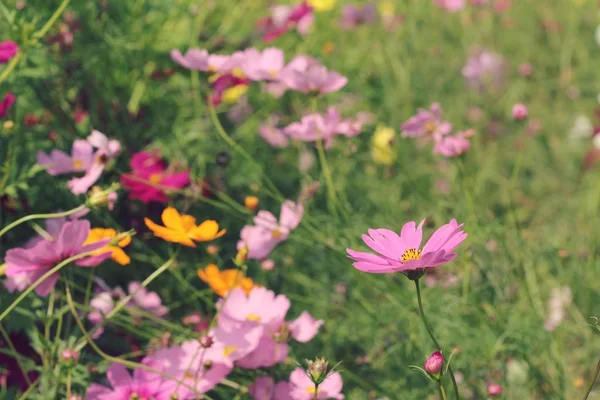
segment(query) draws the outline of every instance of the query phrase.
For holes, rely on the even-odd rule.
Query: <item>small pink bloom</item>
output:
[[[526,62],[519,65],[519,72],[521,76],[525,78],[529,77],[533,74],[534,70],[534,68],[531,63]]]
[[[306,35],[314,22],[314,16],[312,8],[304,1],[297,6],[281,5],[272,6],[270,17],[261,22],[263,34],[263,41],[270,42],[292,29],[296,28],[297,32],[301,35]]]
[[[515,120],[523,120],[527,118],[528,114],[528,110],[527,106],[521,103],[518,103],[513,106],[512,111],[512,115]]]
[[[15,95],[11,92],[7,92],[5,96],[0,103],[0,119],[5,118],[8,114],[8,112],[12,107],[16,99]]]
[[[280,81],[286,84],[289,89],[295,90],[304,93],[314,92],[321,95],[339,90],[345,86],[347,82],[347,78],[334,71],[330,71],[317,60],[309,57],[299,56],[284,68],[279,75]]]
[[[18,283],[17,290],[23,290],[36,281],[58,264],[66,259],[78,254],[104,248],[109,240],[104,240],[84,246],[90,230],[90,221],[71,221],[64,224],[54,240],[43,239],[30,248],[15,248],[7,251],[5,256],[6,268],[6,275]],[[47,296],[55,285],[59,277],[58,271],[45,279],[35,290],[39,296]],[[75,265],[86,267],[96,266],[111,256],[110,252],[95,256],[88,257],[75,261]]]
[[[189,49],[184,55],[178,50],[172,50],[170,53],[172,60],[184,67],[184,68],[202,71],[205,72],[209,71],[209,54],[207,50],[203,49]]]
[[[285,57],[283,51],[280,49],[271,47],[265,49],[261,52],[253,48],[247,49],[244,53],[244,59],[240,66],[245,75],[251,80],[257,81],[262,80],[272,81],[277,79],[280,72],[283,68],[285,63]]]
[[[61,359],[64,361],[77,361],[79,358],[79,353],[77,350],[73,349],[66,349],[62,351],[61,355]]]
[[[319,328],[323,325],[324,321],[322,320],[316,320],[305,310],[298,318],[288,324],[291,336],[298,342],[305,343],[311,340],[315,337],[318,332]]]
[[[377,12],[376,3],[372,2],[364,5],[357,5],[345,4],[342,9],[342,18],[339,24],[345,29],[352,29],[360,25],[373,23],[377,21]]]
[[[5,64],[17,54],[19,49],[18,45],[14,42],[10,41],[4,41],[0,43],[0,64]]]
[[[488,381],[487,387],[488,395],[491,397],[496,397],[500,395],[503,391],[503,387],[499,384],[493,383],[495,382],[490,381],[489,383]]]
[[[51,175],[58,175],[68,173],[86,171],[91,165],[94,158],[92,145],[84,140],[75,140],[73,143],[71,156],[60,150],[55,149],[51,151],[49,155],[41,151],[37,152],[37,164],[47,167],[46,171]]]
[[[443,356],[440,351],[436,351],[429,356],[426,360],[424,364],[424,370],[433,375],[439,374],[443,366],[445,361]]]
[[[304,370],[300,368],[296,368],[290,375],[291,397],[295,400],[313,400],[314,396],[314,383],[309,378]],[[318,386],[317,399],[343,399],[345,395],[341,394],[343,384],[340,372],[334,372],[329,374],[325,380]]]
[[[265,259],[261,261],[260,266],[264,271],[272,271],[275,267],[275,262],[271,259]]]
[[[249,395],[251,396],[253,400],[272,400],[273,393],[275,388],[275,383],[272,377],[263,376],[258,378],[255,382],[249,385],[248,390]]]
[[[475,90],[482,91],[490,89],[498,89],[504,85],[506,72],[506,63],[504,58],[499,54],[485,50],[478,50],[469,58],[462,70],[462,74],[466,81],[468,87]]]
[[[437,6],[449,12],[453,13],[458,12],[465,8],[466,4],[466,0],[434,0]]]
[[[283,321],[290,306],[290,300],[284,295],[275,295],[275,293],[263,287],[254,287],[248,296],[241,288],[232,289],[229,293],[227,301],[224,301],[221,311],[218,317],[219,326],[225,327],[229,324],[227,320],[234,321],[238,323],[244,323],[266,325]],[[264,307],[267,303],[270,307]]]
[[[259,128],[259,132],[262,138],[273,147],[280,148],[287,147],[289,143],[288,137],[285,135],[284,130],[279,128],[276,126],[279,119],[277,116],[272,116],[267,119],[267,123],[261,124]]]
[[[433,153],[437,153],[442,155],[446,157],[456,157],[461,155],[467,151],[470,147],[471,143],[468,139],[471,135],[471,131],[465,131],[463,132],[459,132],[454,135],[447,135],[442,137],[436,141],[434,146]]]
[[[430,110],[420,109],[418,110],[417,114],[401,125],[402,133],[402,137],[419,137],[424,136],[436,140],[448,134],[452,131],[452,125],[448,122],[442,120],[442,111],[440,106],[437,102],[431,105]]]
[[[503,13],[509,9],[510,9],[511,5],[511,4],[510,0],[495,0],[493,4],[493,8],[495,12],[499,14]]]
[[[152,201],[167,203],[167,188],[180,189],[190,184],[189,170],[186,169],[180,172],[173,172],[168,169],[164,161],[158,157],[157,153],[151,153],[142,151],[133,155],[130,162],[132,172],[121,176],[121,182],[128,191],[130,199],[138,199],[145,203]]]
[[[363,235],[362,240],[378,255],[347,249],[348,256],[355,261],[353,265],[357,269],[364,272],[375,273],[410,272],[438,266],[453,260],[456,256],[454,250],[466,239],[467,235],[462,229],[463,224],[459,225],[454,218],[449,223],[442,226],[436,230],[421,250],[423,220],[417,227],[414,221],[406,223],[403,227],[400,235],[388,229],[369,229],[369,235]]]

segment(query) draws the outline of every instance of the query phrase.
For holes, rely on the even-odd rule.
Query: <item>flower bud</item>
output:
[[[204,348],[209,348],[212,346],[214,342],[213,338],[209,335],[202,335],[199,340],[200,345]]]
[[[113,183],[110,187],[104,190],[97,186],[95,186],[90,190],[86,205],[92,208],[96,208],[106,206],[110,210],[112,210],[117,199],[117,195],[116,191],[121,187],[118,183]]]
[[[521,103],[518,103],[513,106],[512,113],[514,119],[519,121],[522,120],[526,119],[528,115],[528,110],[527,106]]]
[[[259,203],[259,199],[255,196],[246,196],[244,203],[245,206],[248,210],[252,211],[256,210]]]
[[[499,396],[502,392],[503,391],[503,387],[502,386],[491,381],[487,383],[487,387],[488,395],[491,397],[495,397]]]
[[[247,259],[249,250],[247,246],[243,246],[237,253],[234,261],[237,266],[241,266],[246,264]]]
[[[12,120],[8,120],[3,123],[3,129],[6,131],[11,131],[14,127],[15,125],[13,121]]]
[[[260,262],[260,266],[262,270],[266,271],[270,271],[274,269],[275,267],[275,262],[271,259],[265,259]]]
[[[309,377],[314,384],[318,385],[326,379],[328,371],[328,362],[323,358],[317,358],[313,361],[307,360],[307,367],[306,372]]]
[[[425,361],[424,366],[425,371],[433,375],[438,375],[443,367],[445,361],[443,356],[440,351],[436,351],[430,355]]]
[[[219,247],[217,245],[211,244],[207,246],[206,250],[209,255],[213,256],[217,255],[219,251]]]
[[[78,361],[79,357],[79,353],[77,350],[71,349],[66,349],[62,351],[61,356],[62,361],[70,365],[74,364]]]

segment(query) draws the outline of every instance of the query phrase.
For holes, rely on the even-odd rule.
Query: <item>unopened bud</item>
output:
[[[70,365],[74,364],[78,361],[79,357],[79,353],[77,350],[73,349],[66,349],[62,351],[61,356],[62,361]]]
[[[204,348],[209,348],[213,345],[214,341],[212,337],[209,335],[204,335],[200,337],[199,341],[200,345]]]
[[[424,370],[433,375],[438,375],[443,367],[445,361],[443,356],[440,351],[436,351],[429,356],[426,360],[424,364]]]
[[[327,371],[328,366],[328,362],[323,358],[316,358],[314,361],[306,360],[308,366],[306,372],[313,383],[317,386],[324,381],[327,376],[328,370]]]
[[[12,120],[8,120],[3,123],[3,128],[5,131],[9,131],[13,129],[15,125],[13,121]]]
[[[521,103],[520,103],[513,105],[512,114],[514,119],[517,120],[523,120],[527,118],[528,114],[528,110],[527,106]]]
[[[502,392],[504,388],[500,385],[490,381],[489,383],[488,381],[487,387],[488,395],[491,397],[495,397],[499,396]]]
[[[244,245],[237,253],[234,261],[237,266],[241,266],[246,264],[247,259],[249,250],[248,251],[248,247]]]
[[[257,209],[259,202],[259,201],[258,197],[254,196],[246,196],[244,203],[245,206],[248,210],[253,211]]]
[[[217,245],[211,244],[207,246],[206,250],[208,254],[212,256],[217,255],[219,251],[219,247]]]
[[[117,199],[117,195],[116,191],[121,187],[118,183],[113,183],[110,187],[104,190],[97,186],[95,186],[90,190],[88,199],[86,203],[89,207],[95,208],[102,207],[106,206],[109,210],[112,210]]]

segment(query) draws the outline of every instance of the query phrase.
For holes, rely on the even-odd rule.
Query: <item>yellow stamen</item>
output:
[[[232,345],[228,345],[230,346],[226,346],[223,351],[225,357],[229,357],[230,354],[237,350],[237,347]]]
[[[423,252],[419,249],[418,249],[413,248],[405,250],[400,259],[401,263],[405,263],[410,260],[417,260],[421,258],[421,253]]]
[[[261,321],[261,317],[259,315],[252,313],[254,314],[249,314],[246,318],[248,321],[259,322]]]
[[[272,231],[272,237],[275,239],[280,238],[282,235],[281,231],[278,229],[276,229]]]
[[[154,174],[150,175],[149,180],[151,183],[156,184],[160,183],[160,182],[162,179],[162,175],[158,173],[156,174]]]
[[[73,168],[75,169],[79,169],[83,168],[83,162],[80,160],[73,160]]]

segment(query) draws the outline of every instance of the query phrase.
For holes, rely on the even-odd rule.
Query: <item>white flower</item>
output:
[[[573,140],[577,140],[587,138],[592,136],[593,130],[593,126],[589,118],[584,115],[578,115],[575,119],[573,124],[569,132],[569,138]]]

